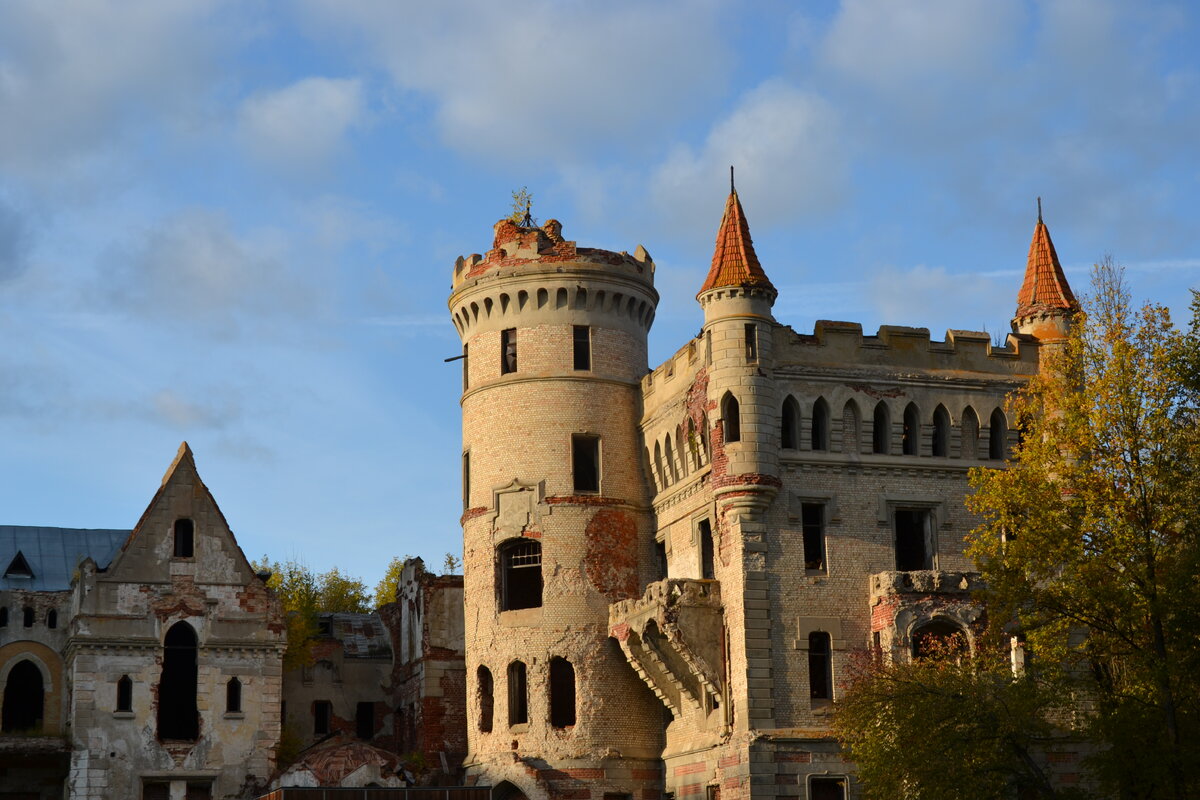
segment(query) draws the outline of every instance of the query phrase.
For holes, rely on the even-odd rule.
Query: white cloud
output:
[[[432,99],[437,128],[445,141],[464,152],[502,159],[569,158],[591,150],[648,148],[655,132],[672,128],[702,103],[721,93],[728,52],[711,2],[617,0],[601,4],[566,3],[543,0],[515,3],[463,0],[418,4],[376,0],[310,0],[308,7],[314,34],[326,38],[338,30],[363,43],[399,87]]]
[[[721,198],[730,165],[735,165],[737,185],[744,202],[753,203],[747,211],[753,225],[769,225],[828,215],[845,198],[846,162],[838,114],[821,96],[778,81],[770,81],[750,91],[727,117],[715,123],[701,147],[677,146],[654,171],[650,180],[650,195],[656,210],[684,228],[715,228],[714,197]]]
[[[231,335],[242,321],[301,315],[313,311],[313,288],[289,265],[295,260],[280,237],[267,231],[250,237],[237,234],[226,216],[206,210],[191,210],[175,215],[147,231],[128,246],[110,253],[101,267],[104,293],[115,306],[139,316],[197,324],[222,335]]]
[[[277,91],[252,96],[242,103],[238,116],[239,131],[248,148],[260,159],[281,167],[306,171],[325,166],[336,153],[344,137],[350,129],[362,123],[365,113],[362,83],[357,79],[335,79],[320,77],[308,77]]]

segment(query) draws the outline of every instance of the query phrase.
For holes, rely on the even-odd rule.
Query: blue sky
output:
[[[738,186],[763,265],[781,291],[776,317],[804,333],[820,318],[929,327],[937,339],[948,327],[1007,331],[1040,197],[1060,256],[1076,291],[1086,290],[1088,266],[1108,252],[1124,265],[1135,296],[1168,304],[1184,322],[1190,287],[1200,286],[1200,19],[1192,3],[967,0],[810,2],[517,2],[346,0],[211,2],[10,0],[0,6],[0,521],[9,524],[132,527],[183,439],[248,555],[301,559],[319,571],[335,565],[374,584],[392,555],[413,554],[439,565],[446,551],[460,552],[458,365],[442,363],[461,349],[445,308],[454,257],[489,248],[492,223],[509,212],[511,190],[529,187],[536,217],[561,219],[567,239],[620,251],[642,244],[655,256],[661,303],[650,341],[656,365],[702,324],[693,296],[703,279],[727,190],[728,164],[737,164]]]

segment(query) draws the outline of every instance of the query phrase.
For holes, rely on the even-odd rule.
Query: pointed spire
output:
[[[1078,308],[1078,303],[1071,290],[1061,266],[1047,227],[1042,218],[1041,201],[1038,197],[1038,216],[1028,256],[1024,280],[1017,299],[1016,318],[1023,318],[1039,312],[1054,311],[1073,311]]]
[[[759,286],[775,289],[761,266],[754,250],[747,220],[733,184],[733,170],[732,165],[730,170],[731,190],[717,234],[714,253],[710,270],[699,294],[715,288],[734,286]]]

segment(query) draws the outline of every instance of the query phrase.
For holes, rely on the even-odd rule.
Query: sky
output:
[[[965,0],[793,2],[515,0],[511,2],[370,0],[111,0],[5,0],[0,6],[0,523],[131,529],[184,439],[245,552],[358,575],[372,587],[393,556],[418,555],[438,569],[446,552],[461,554],[459,365],[442,361],[462,350],[446,307],[454,258],[490,248],[493,224],[511,211],[512,191],[528,187],[537,219],[556,218],[579,245],[652,253],[661,300],[650,340],[651,367],[676,351],[703,323],[694,295],[705,277],[733,166],[760,261],[780,291],[775,318],[805,334],[818,318],[927,327],[937,340],[950,328],[1007,332],[1041,196],[1054,244],[1076,293],[1086,293],[1090,265],[1110,253],[1124,268],[1135,298],[1167,304],[1184,324],[1192,287],[1200,287],[1200,11],[1193,3]]]

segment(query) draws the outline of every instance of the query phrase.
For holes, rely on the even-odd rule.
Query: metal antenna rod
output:
[[[734,180],[734,167],[732,164],[730,167],[730,182],[731,194],[735,193]]]
[[[1040,195],[1037,199],[1038,211],[1038,222],[1042,222],[1042,208]]]

